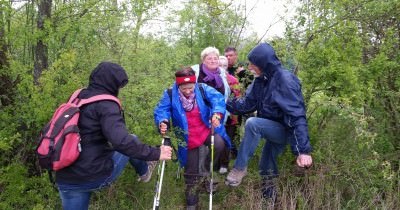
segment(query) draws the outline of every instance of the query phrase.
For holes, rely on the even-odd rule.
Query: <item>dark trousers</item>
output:
[[[230,159],[231,157],[231,150],[237,150],[235,146],[239,145],[238,138],[237,139],[238,135],[237,133],[239,125],[225,125],[225,128],[228,135],[231,139],[232,148],[230,149],[226,147],[225,148],[222,152],[218,163],[217,168],[223,167],[228,168]]]
[[[198,201],[198,196],[200,189],[206,185],[207,175],[209,174],[211,157],[210,155],[211,147],[211,135],[209,135],[203,145],[197,148],[193,149],[187,151],[187,160],[184,175],[186,187],[185,192],[186,200],[186,204],[189,206],[197,205]],[[214,164],[215,164],[224,148],[226,147],[224,141],[220,135],[216,134],[214,136]]]

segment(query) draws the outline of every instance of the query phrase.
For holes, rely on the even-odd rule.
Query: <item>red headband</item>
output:
[[[192,76],[188,76],[176,77],[176,84],[179,85],[187,83],[196,83],[196,76],[194,75],[190,75]]]

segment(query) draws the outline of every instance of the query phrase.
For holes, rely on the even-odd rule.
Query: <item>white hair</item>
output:
[[[228,60],[226,56],[219,56],[220,63],[221,61],[224,62],[228,62]]]
[[[213,47],[208,47],[204,49],[201,53],[201,60],[203,61],[207,55],[212,54],[217,54],[215,55],[219,56],[219,50],[217,48]]]
[[[219,66],[224,69],[226,70],[228,66],[228,61],[227,57],[223,56],[219,56]]]

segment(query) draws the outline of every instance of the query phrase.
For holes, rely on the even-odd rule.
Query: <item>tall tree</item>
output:
[[[10,26],[10,15],[11,7],[9,2],[1,1],[0,4],[0,71],[1,69],[0,76],[0,86],[2,87],[0,91],[0,103],[1,101],[0,107],[9,105],[13,102],[13,98],[15,97],[14,91],[17,80],[13,80],[13,79],[9,72],[10,62],[8,54],[9,54],[7,39],[6,30],[6,26]]]
[[[148,0],[146,1],[142,0],[138,1],[134,1],[130,0],[130,7],[131,9],[127,11],[127,21],[132,21],[134,22],[133,31],[132,29],[133,39],[134,45],[133,52],[136,52],[138,48],[139,39],[141,30],[148,22],[156,18],[160,11],[160,7],[158,6],[161,6],[168,2],[168,0]]]
[[[51,14],[52,0],[39,0],[38,3],[38,9],[37,26],[39,37],[36,44],[35,51],[35,56],[34,71],[33,75],[34,79],[34,84],[38,85],[39,83],[39,78],[44,70],[48,68],[49,67],[48,58],[48,47],[46,43],[47,31],[46,32],[45,21],[50,18],[51,18]]]
[[[175,38],[179,46],[188,50],[187,55],[190,59],[190,62],[197,61],[201,50],[208,46],[214,46],[220,49],[224,49],[227,45],[237,45],[239,40],[243,40],[243,32],[248,23],[243,14],[243,8],[233,3],[233,1],[227,3],[219,0],[209,0],[205,1],[201,0],[192,0],[184,3],[184,7],[172,13],[175,17],[171,18],[179,23],[175,29],[171,30],[172,35],[170,36]]]

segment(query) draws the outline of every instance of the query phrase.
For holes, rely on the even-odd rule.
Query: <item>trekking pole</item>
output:
[[[165,160],[163,160],[160,168],[160,164],[158,167],[157,179],[154,199],[153,206],[153,210],[157,210],[159,209],[160,197],[162,185],[164,172],[165,166]],[[162,142],[163,145],[170,146],[172,145],[170,137],[164,136]]]
[[[210,187],[209,204],[209,210],[212,210],[212,204],[213,188],[213,170],[214,154],[214,128],[215,127],[211,126],[211,157],[210,170],[211,176],[210,183]]]

